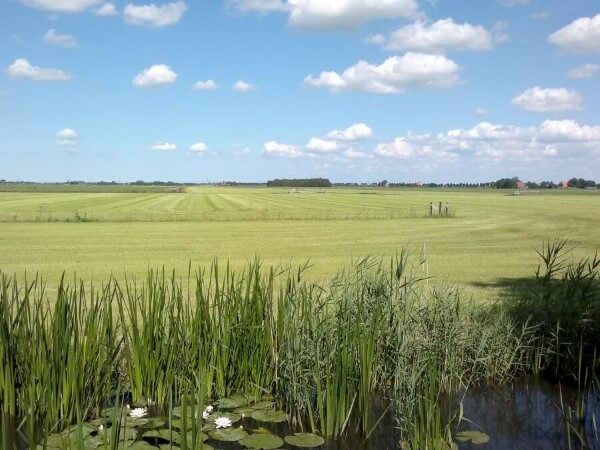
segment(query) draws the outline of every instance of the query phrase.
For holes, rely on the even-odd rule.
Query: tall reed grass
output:
[[[352,428],[366,439],[387,413],[398,416],[399,432],[407,442],[420,442],[419,435],[445,432],[445,424],[416,426],[440,395],[478,383],[505,382],[533,367],[534,329],[515,324],[509,316],[463,303],[455,289],[439,287],[428,281],[425,260],[403,252],[389,264],[375,258],[361,258],[324,285],[305,280],[306,265],[295,269],[264,268],[257,259],[238,272],[216,262],[181,279],[174,273],[150,270],[145,280],[127,280],[122,286],[114,278],[99,288],[62,280],[55,298],[50,301],[39,276],[22,284],[15,278],[0,273],[0,394],[3,431],[16,425],[19,436],[33,448],[49,433],[96,416],[100,409],[121,399],[123,389],[134,404],[154,404],[167,413],[177,404],[201,412],[205,401],[239,392],[258,398],[269,393],[286,408],[293,424],[335,439]],[[3,432],[3,448],[12,448]]]

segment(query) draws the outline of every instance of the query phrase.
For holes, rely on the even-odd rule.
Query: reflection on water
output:
[[[579,422],[574,419],[572,423],[573,428],[569,432],[566,417],[569,408],[574,412],[578,403],[577,390],[566,386],[561,386],[532,377],[525,377],[510,385],[496,388],[472,388],[463,399],[464,416],[475,423],[462,423],[458,429],[480,429],[490,436],[489,444],[479,445],[460,443],[459,449],[501,450],[508,449],[541,449],[545,450],[556,449],[582,448],[576,435],[577,432],[586,439],[588,448],[600,450],[600,400],[589,390],[581,395],[585,400],[586,409],[584,419]],[[569,433],[572,438],[569,446]]]

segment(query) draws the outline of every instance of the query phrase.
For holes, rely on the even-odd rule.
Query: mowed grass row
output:
[[[148,192],[133,193],[97,192],[58,193],[54,192],[18,192],[0,193],[0,221],[8,222],[55,221],[114,221],[121,222],[144,221],[280,220],[303,219],[388,219],[421,218],[427,215],[429,202],[449,202],[451,215],[466,219],[492,218],[513,220],[517,212],[526,216],[546,215],[565,210],[576,215],[599,206],[600,196],[596,191],[567,191],[559,193],[552,191],[539,195],[516,197],[509,191],[483,190],[436,190],[352,189],[302,190],[291,194],[287,189],[190,187],[180,193]]]

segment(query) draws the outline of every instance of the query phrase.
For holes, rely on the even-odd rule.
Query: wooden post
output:
[[[439,209],[438,211],[439,215],[442,215],[442,203],[440,200],[439,205]]]
[[[432,217],[433,213],[433,202],[430,202],[430,214]]]

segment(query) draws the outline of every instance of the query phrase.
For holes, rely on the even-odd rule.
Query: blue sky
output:
[[[43,181],[84,180],[262,181],[276,177],[324,176],[336,181],[484,181],[516,175],[529,180],[561,179],[578,176],[600,180],[600,4],[595,0],[335,0],[116,1],[88,0],[2,0],[0,12],[0,178]]]

